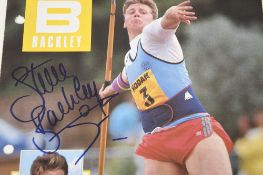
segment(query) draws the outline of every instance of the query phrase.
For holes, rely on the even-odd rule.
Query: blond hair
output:
[[[127,9],[130,5],[134,4],[138,4],[138,3],[146,5],[150,7],[152,11],[153,19],[157,19],[158,17],[158,9],[156,3],[155,4],[154,0],[126,0],[124,4],[123,5],[123,15],[125,15]]]

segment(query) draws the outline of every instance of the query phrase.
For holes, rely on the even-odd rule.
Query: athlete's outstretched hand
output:
[[[191,1],[185,1],[175,6],[173,6],[168,9],[167,10],[164,15],[162,21],[162,27],[165,29],[172,29],[176,28],[179,24],[181,22],[183,22],[187,24],[191,24],[191,21],[193,21],[197,19],[197,18],[195,15],[195,13],[191,4]]]

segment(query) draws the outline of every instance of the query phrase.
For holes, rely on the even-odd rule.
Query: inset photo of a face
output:
[[[83,151],[84,150],[59,150],[55,152],[44,151],[47,153],[44,153],[38,150],[22,150],[21,153],[20,160],[19,175],[82,175],[83,173],[83,159],[81,159],[77,163],[75,162],[79,159],[79,155],[81,155]]]

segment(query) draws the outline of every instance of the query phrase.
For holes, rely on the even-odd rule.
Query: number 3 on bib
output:
[[[144,72],[132,83],[131,84],[131,92],[135,100],[136,104],[139,109],[139,110],[143,110],[143,111],[154,107],[159,105],[162,104],[168,100],[168,99],[165,94],[164,94],[157,81],[151,70],[148,70]]]
[[[144,87],[140,90],[140,94],[142,94],[145,101],[144,105],[147,107],[149,107],[154,103],[154,99],[147,93],[147,89],[148,88]]]

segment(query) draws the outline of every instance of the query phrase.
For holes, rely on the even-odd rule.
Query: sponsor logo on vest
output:
[[[193,98],[193,96],[187,91],[185,94],[185,100],[189,100]]]
[[[145,61],[141,63],[141,67],[145,70],[147,70],[151,69],[151,64],[147,61]]]
[[[144,82],[149,78],[150,78],[148,74],[148,72],[146,72],[146,73],[140,76],[132,85],[132,90],[134,91],[144,83],[142,82]]]

